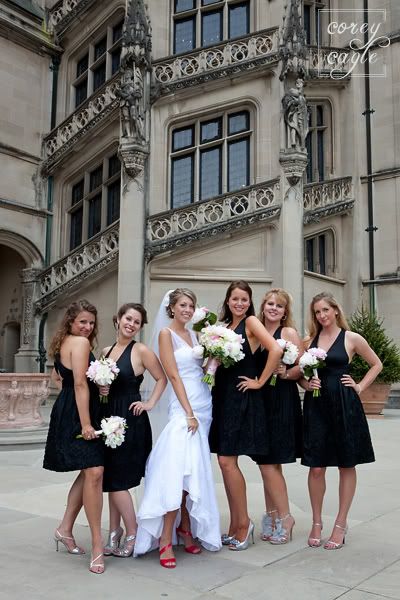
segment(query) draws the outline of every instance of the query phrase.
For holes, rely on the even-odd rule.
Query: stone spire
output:
[[[306,40],[302,16],[302,0],[288,0],[284,5],[284,10],[283,23],[279,33],[279,52],[282,63],[280,78],[283,81],[287,76],[289,72],[296,77],[304,78],[305,72],[306,46]]]

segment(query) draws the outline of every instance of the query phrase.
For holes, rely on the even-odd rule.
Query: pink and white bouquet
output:
[[[117,365],[113,360],[109,358],[102,357],[99,359],[91,362],[86,374],[88,378],[99,386],[109,386],[116,378],[119,372]],[[100,402],[104,403],[108,403],[108,396],[104,395],[100,395]]]
[[[193,331],[199,332],[205,327],[209,325],[214,325],[217,321],[217,315],[205,307],[198,307],[195,311],[191,320],[193,325],[192,324]]]
[[[301,357],[299,361],[299,365],[301,370],[306,378],[309,379],[313,376],[318,377],[317,369],[325,366],[325,361],[327,354],[327,352],[321,348],[317,347],[313,347],[308,349]],[[313,397],[318,397],[321,395],[319,389],[314,389],[313,393]]]
[[[206,368],[206,372],[202,380],[211,386],[215,385],[215,373],[218,366],[228,367],[243,359],[245,355],[242,351],[244,340],[242,336],[222,325],[210,325],[202,329],[199,339],[200,344],[204,349],[203,358],[209,358]]]
[[[279,345],[284,351],[280,361],[286,365],[293,365],[295,362],[299,354],[299,350],[297,346],[291,342],[287,341],[282,338],[276,340]],[[275,386],[277,379],[277,375],[273,374],[270,381],[270,386]]]
[[[124,442],[125,438],[125,429],[127,428],[126,421],[124,418],[117,416],[110,416],[110,417],[102,419],[101,424],[101,429],[96,431],[95,432],[97,436],[101,435],[105,441],[105,445],[113,449],[119,446]],[[83,437],[81,434],[76,436],[78,439]]]

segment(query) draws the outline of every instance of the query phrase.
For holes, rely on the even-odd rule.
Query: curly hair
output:
[[[290,327],[296,329],[293,317],[292,308],[292,296],[288,292],[281,288],[273,288],[267,291],[261,303],[259,312],[258,317],[261,322],[265,325],[265,320],[264,309],[266,302],[270,299],[272,295],[275,295],[278,302],[282,303],[284,305],[285,311],[284,317],[281,320],[280,326]]]
[[[177,288],[170,293],[169,298],[169,302],[167,306],[166,305],[166,310],[168,317],[172,319],[174,315],[173,314],[173,308],[178,301],[181,296],[186,296],[192,300],[194,306],[196,306],[197,300],[196,296],[193,291],[187,288]]]
[[[53,357],[59,352],[62,344],[66,336],[71,334],[71,325],[79,314],[84,311],[93,314],[95,318],[95,324],[93,330],[88,338],[91,348],[93,348],[97,335],[98,330],[97,315],[97,310],[95,306],[85,299],[81,299],[70,304],[67,308],[62,320],[59,328],[56,332],[51,341],[49,349],[49,355]]]
[[[316,318],[314,308],[315,304],[320,301],[324,301],[336,310],[336,321],[338,326],[343,329],[348,330],[350,329],[342,308],[339,303],[330,292],[321,292],[312,298],[309,309],[308,337],[306,339],[312,340],[321,331],[322,327]]]
[[[118,308],[117,314],[113,316],[113,321],[114,327],[117,327],[118,322],[130,309],[137,311],[141,316],[141,327],[148,322],[147,316],[147,312],[142,304],[138,303],[128,302],[130,303],[125,303]]]
[[[250,301],[250,305],[246,312],[246,316],[255,316],[255,311],[252,299],[252,290],[250,286],[246,281],[242,280],[232,281],[227,290],[226,294],[219,317],[221,321],[229,324],[233,321],[233,316],[228,304],[230,298],[232,293],[235,289],[239,289],[247,293],[249,297]]]

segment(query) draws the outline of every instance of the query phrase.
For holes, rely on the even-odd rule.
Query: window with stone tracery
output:
[[[69,218],[69,250],[71,251],[119,219],[120,207],[121,173],[121,166],[117,154],[113,154],[106,157],[94,167],[80,174],[79,178],[70,185],[70,207],[68,212]]]
[[[236,191],[251,184],[251,161],[252,117],[250,110],[235,109],[236,110],[218,114],[212,117],[208,116],[172,129],[170,137],[170,186],[171,208],[178,208],[196,201],[209,199],[230,191]]]
[[[307,236],[304,241],[304,269],[308,271],[318,273],[324,275],[334,275],[336,270],[335,263],[335,237],[334,232],[330,227],[311,236]]]
[[[103,27],[98,33],[94,34],[92,42],[80,48],[79,52],[75,55],[72,66],[73,94],[71,110],[73,110],[81,104],[119,70],[122,38],[123,23],[124,19],[118,16],[116,21],[115,17],[106,28]]]
[[[331,106],[328,101],[319,101],[307,99],[309,110],[309,132],[306,139],[306,145],[308,156],[308,162],[306,170],[306,182],[318,182],[323,181],[331,177],[332,169],[332,134],[332,115]]]
[[[173,54],[187,53],[196,48],[215,45],[225,40],[247,35],[250,31],[250,0],[172,0],[173,6],[173,39],[172,50]]]

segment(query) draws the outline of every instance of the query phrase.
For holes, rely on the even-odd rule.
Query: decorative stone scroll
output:
[[[318,183],[312,183],[304,185],[304,224],[320,221],[323,218],[337,214],[343,214],[348,212],[354,207],[354,197],[353,186],[351,177],[338,178]]]
[[[0,376],[0,430],[9,429],[34,428],[40,428],[44,423],[41,413],[41,407],[45,404],[50,392],[49,387],[49,383],[50,375],[41,373],[2,373]]]
[[[49,10],[49,22],[51,27],[59,34],[63,32],[79,14],[81,12],[95,2],[97,0],[60,0]]]

